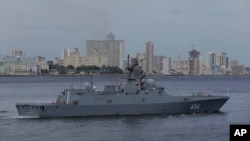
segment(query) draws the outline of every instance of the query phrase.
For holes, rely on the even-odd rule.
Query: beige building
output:
[[[116,66],[123,70],[124,68],[124,40],[115,40],[115,36],[111,33],[109,33],[106,40],[87,40],[86,43],[86,53],[87,57],[90,57],[97,53],[99,57],[100,56],[106,56],[108,61],[107,66]]]
[[[36,57],[36,62],[38,67],[43,70],[49,70],[49,66],[46,61],[45,57],[39,56]]]
[[[64,50],[64,66],[68,66],[71,65],[75,67],[75,68],[81,66],[80,57],[80,53],[78,48],[75,48],[74,52],[69,52],[69,50],[67,49]]]
[[[72,65],[73,66],[76,68],[80,66],[95,66],[93,65],[100,67],[105,66],[103,65],[107,66],[108,64],[108,58],[105,56],[101,56],[97,54],[97,52],[90,56],[80,56],[80,53],[77,47],[74,52],[70,52],[68,49],[64,49],[64,66]]]
[[[232,75],[243,75],[244,70],[244,66],[242,65],[233,65],[232,67],[231,65]]]
[[[64,60],[59,58],[55,58],[53,62],[54,65],[64,66]]]
[[[12,63],[11,63],[5,66],[5,75],[29,75],[31,74],[29,69],[26,68],[28,68],[28,64],[21,62],[14,62]]]
[[[97,67],[107,66],[108,61],[107,57],[98,56],[92,55],[94,56],[86,57],[81,57],[81,65],[88,66],[99,66]]]

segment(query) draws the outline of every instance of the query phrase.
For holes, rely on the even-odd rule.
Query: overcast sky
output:
[[[222,51],[227,52],[230,59],[238,59],[240,63],[250,66],[250,0],[0,0],[0,55],[10,55],[12,49],[22,48],[28,56],[35,56],[39,55],[44,56],[49,60],[55,57],[61,57],[61,53],[64,48],[68,48],[72,50],[76,47],[80,48],[81,55],[85,55],[86,40],[105,39],[108,32],[113,32],[117,40],[125,40],[125,54],[129,54],[134,55],[138,52],[145,52],[145,43],[150,40],[154,43],[154,51],[156,55],[163,55],[171,57],[173,61],[180,54],[184,60],[188,58],[188,51],[192,49],[191,44],[194,44],[194,48],[201,52],[201,56],[205,59],[205,55],[209,50],[218,53]]]

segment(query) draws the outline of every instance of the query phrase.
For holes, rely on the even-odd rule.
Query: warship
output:
[[[73,87],[66,89],[58,95],[57,99],[53,102],[47,103],[19,102],[15,104],[20,117],[48,118],[53,117],[69,117],[92,116],[122,115],[130,115],[153,114],[186,114],[193,113],[214,112],[218,112],[220,109],[226,102],[230,98],[227,96],[213,96],[210,94],[192,94],[189,96],[182,96],[168,95],[163,86],[157,86],[153,79],[149,78],[147,79],[144,72],[135,60],[134,64],[129,65],[129,55],[128,58],[128,67],[127,65],[128,74],[125,85],[122,81],[116,85],[105,85],[103,91],[96,91],[92,78],[90,83],[86,82],[83,88],[75,89]]]

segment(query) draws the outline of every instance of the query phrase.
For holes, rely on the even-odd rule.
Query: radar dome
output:
[[[90,87],[90,85],[87,81],[84,85],[85,89],[89,89]]]
[[[155,85],[155,84],[154,80],[150,78],[149,80],[148,78],[146,82],[147,86],[152,87]]]

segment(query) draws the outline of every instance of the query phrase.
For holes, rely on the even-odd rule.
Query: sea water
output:
[[[163,86],[169,95],[190,95],[197,92],[205,92],[214,95],[229,95],[230,98],[225,105],[221,108],[221,112],[217,113],[188,114],[168,115],[169,114],[155,115],[125,116],[97,117],[60,118],[47,118],[43,119],[29,118],[23,118],[18,116],[15,103],[23,101],[37,101],[48,102],[55,101],[58,94],[66,88],[72,87],[77,88],[84,87],[85,82],[90,82],[90,76],[45,76],[23,77],[20,76],[16,77],[0,77],[0,141],[18,141],[22,140],[31,141],[43,140],[58,141],[66,141],[70,140],[79,141],[115,141],[119,140],[126,141],[145,141],[150,140],[162,141],[160,140],[177,141],[187,140],[198,141],[229,141],[229,124],[250,124],[250,77],[246,76],[151,76],[157,84]],[[93,79],[97,89],[103,89],[105,84],[119,84],[121,76],[94,76]]]

